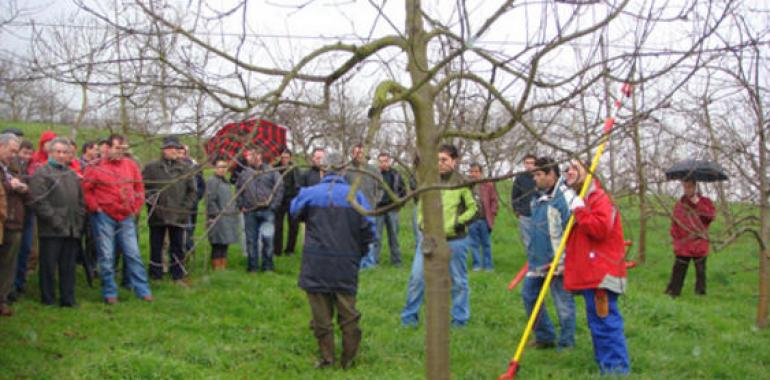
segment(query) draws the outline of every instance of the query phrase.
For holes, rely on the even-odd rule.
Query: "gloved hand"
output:
[[[585,204],[583,200],[579,195],[576,195],[569,201],[568,206],[570,210],[570,211],[574,213],[574,211],[578,208],[585,207]]]
[[[568,205],[570,211],[574,213],[576,209],[587,206],[586,205],[584,201],[583,203],[583,198],[580,198],[580,196],[576,194],[574,194],[576,195],[567,201],[567,207]]]
[[[564,194],[564,200],[567,201],[567,206],[571,212],[575,212],[575,209],[579,207],[585,207],[585,203],[581,197],[571,188],[566,186],[562,188],[562,194]]]

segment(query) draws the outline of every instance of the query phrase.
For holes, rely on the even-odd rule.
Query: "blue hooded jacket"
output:
[[[532,223],[531,238],[527,250],[529,270],[534,271],[550,263],[553,259],[554,254],[559,245],[570,216],[570,211],[564,194],[565,188],[558,180],[555,188],[544,191],[539,189],[531,200]],[[560,264],[562,266],[564,256],[562,256]]]
[[[359,264],[363,255],[367,253],[369,243],[373,241],[376,232],[374,219],[363,215],[356,211],[347,200],[350,187],[343,177],[328,173],[319,184],[301,189],[290,205],[290,215],[305,222],[306,229],[301,268],[298,286],[309,292],[355,294],[357,290]],[[356,201],[367,210],[371,209],[363,194],[357,190]]]

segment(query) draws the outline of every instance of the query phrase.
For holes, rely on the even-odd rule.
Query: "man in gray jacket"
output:
[[[54,138],[48,146],[49,162],[35,171],[30,181],[31,205],[35,212],[37,220],[40,252],[40,286],[42,302],[47,305],[54,305],[56,296],[55,286],[57,266],[60,285],[60,305],[64,307],[75,307],[75,284],[76,256],[85,218],[86,211],[80,180],[77,174],[69,168],[69,159],[71,148],[69,141],[63,138]]]
[[[280,205],[283,195],[283,187],[280,173],[264,161],[265,149],[255,146],[248,148],[248,165],[238,177],[237,186],[238,191],[237,206],[244,215],[247,253],[248,257],[247,272],[274,271],[273,256],[273,251],[275,224],[275,212]]]

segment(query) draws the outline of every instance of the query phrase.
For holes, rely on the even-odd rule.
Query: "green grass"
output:
[[[276,258],[276,273],[253,275],[245,274],[245,260],[237,246],[230,247],[230,270],[214,273],[203,270],[209,246],[204,241],[192,262],[192,288],[180,288],[167,280],[151,283],[157,301],[147,305],[122,288],[118,306],[103,305],[99,288],[88,288],[79,268],[77,293],[78,309],[47,308],[40,304],[36,275],[31,278],[27,296],[15,305],[16,316],[0,319],[0,379],[181,379],[202,378],[225,379],[424,379],[424,325],[416,329],[401,329],[399,320],[412,258],[411,209],[401,210],[401,242],[405,265],[399,269],[388,266],[388,251],[384,249],[381,267],[361,273],[358,306],[362,314],[363,340],[356,369],[315,371],[316,344],[309,326],[310,313],[304,294],[296,285],[300,261],[299,255]],[[630,379],[767,379],[770,355],[764,348],[770,337],[768,331],[753,328],[757,297],[757,247],[747,237],[708,258],[708,296],[693,295],[694,272],[689,273],[682,296],[675,300],[663,295],[672,264],[667,220],[655,217],[649,221],[647,263],[629,271],[629,293],[620,300],[633,369]],[[470,272],[472,318],[467,328],[451,331],[452,374],[455,379],[493,379],[506,370],[526,322],[520,295],[505,288],[525,259],[515,220],[507,209],[502,209],[492,238],[496,272]],[[599,379],[581,299],[577,298],[577,347],[566,352],[525,350],[518,379]],[[639,216],[632,205],[622,206],[628,238],[635,241]],[[140,233],[143,254],[147,255],[147,228],[143,223]],[[510,190],[501,185],[501,194],[506,198]]]

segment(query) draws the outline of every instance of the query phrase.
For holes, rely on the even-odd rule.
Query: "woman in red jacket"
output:
[[[715,217],[715,209],[711,200],[697,192],[696,182],[692,180],[682,180],[684,194],[676,204],[673,211],[671,228],[670,233],[672,238],[675,257],[671,278],[665,293],[673,297],[679,297],[688,268],[690,260],[694,261],[696,270],[695,294],[704,296],[706,292],[706,260],[709,248],[708,227]]]
[[[564,270],[564,286],[566,290],[582,294],[585,300],[587,319],[592,336],[595,358],[603,374],[626,374],[630,372],[630,365],[624,333],[623,320],[617,304],[617,297],[625,292],[626,284],[625,252],[623,232],[620,214],[610,198],[603,190],[598,180],[592,182],[584,200],[574,193],[580,191],[587,176],[586,166],[578,160],[572,160],[566,173],[566,182],[574,191],[571,196],[565,196],[574,215],[574,225],[567,242]]]

